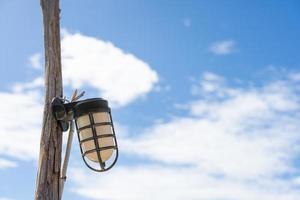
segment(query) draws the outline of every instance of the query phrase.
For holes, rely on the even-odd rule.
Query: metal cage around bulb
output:
[[[107,101],[101,98],[94,98],[80,101],[74,106],[73,111],[77,132],[78,137],[80,145],[81,154],[86,165],[91,169],[100,172],[108,170],[113,167],[117,160],[118,156],[118,148],[114,128],[113,122],[110,109]]]

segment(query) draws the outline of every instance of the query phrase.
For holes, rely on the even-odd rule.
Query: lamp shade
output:
[[[73,111],[82,156],[84,160],[88,167],[96,171],[105,171],[111,168],[115,163],[117,159],[118,155],[118,150],[116,138],[110,109],[107,101],[101,98],[92,98],[94,99],[89,99],[78,102],[74,107]]]

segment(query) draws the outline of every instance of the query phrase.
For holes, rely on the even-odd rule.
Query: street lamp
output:
[[[96,171],[105,171],[111,168],[115,163],[117,159],[118,154],[118,150],[117,145],[113,123],[111,115],[111,110],[108,106],[108,102],[106,100],[99,98],[94,98],[81,101],[76,104],[73,109],[75,122],[82,156],[84,161],[88,167]]]
[[[60,126],[63,131],[67,131],[70,126],[70,133],[73,133],[73,121],[75,121],[76,128],[80,146],[82,157],[86,165],[91,169],[98,172],[106,171],[112,168],[116,162],[118,157],[118,148],[111,113],[111,109],[109,108],[107,100],[100,98],[95,98],[78,101],[68,102],[64,99],[56,97],[52,102],[52,107],[54,115]],[[68,139],[68,142],[65,161],[68,162],[63,166],[66,168],[68,163],[71,144]]]

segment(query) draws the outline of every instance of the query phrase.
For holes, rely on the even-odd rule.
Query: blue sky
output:
[[[116,167],[105,174],[96,174],[85,167],[81,159],[76,136],[74,140],[68,180],[65,187],[65,199],[180,199],[219,200],[252,200],[261,199],[296,200],[300,193],[299,157],[300,153],[300,87],[300,25],[300,5],[299,1],[161,1],[99,1],[91,0],[81,1],[61,0],[62,51],[65,93],[68,97],[74,87],[87,92],[86,97],[102,96],[110,100],[119,138],[121,155]],[[6,138],[0,142],[0,199],[33,199],[35,183],[43,96],[43,35],[41,9],[38,1],[0,0],[0,95],[1,121],[0,136]],[[16,122],[13,122],[15,112],[19,112]]]

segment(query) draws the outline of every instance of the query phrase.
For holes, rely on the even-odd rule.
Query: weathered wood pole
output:
[[[35,197],[36,200],[59,200],[59,184],[61,164],[62,134],[62,133],[57,123],[52,114],[51,107],[51,100],[56,96],[62,97],[62,84],[61,61],[60,31],[60,22],[59,24],[60,17],[59,0],[40,0],[43,14],[44,32],[45,62],[45,101],[43,117],[43,122],[40,145],[40,151],[37,176],[36,184]]]

